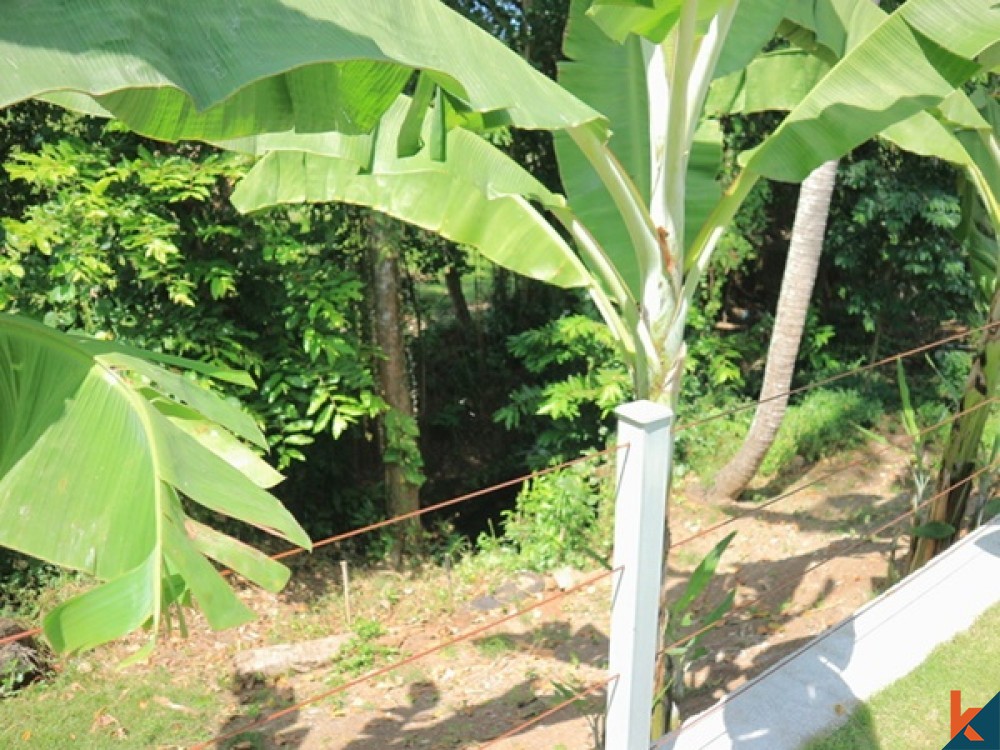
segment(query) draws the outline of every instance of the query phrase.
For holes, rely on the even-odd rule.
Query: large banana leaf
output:
[[[746,67],[715,82],[705,110],[712,115],[795,109],[831,70],[830,60],[837,60],[847,54],[886,20],[887,14],[870,2],[863,0],[835,0],[826,2],[793,5],[788,18],[823,46],[780,50],[760,56]],[[988,124],[961,90],[956,90],[940,102],[940,106],[919,112],[886,128],[878,135],[915,154],[943,159],[965,168],[973,167],[975,162],[955,134],[954,129],[989,130]]]
[[[627,4],[573,0],[563,48],[567,60],[559,65],[559,82],[577,97],[608,116],[614,127],[608,146],[647,204],[650,200],[652,172],[661,155],[652,154],[650,139],[650,111],[644,43],[637,33],[662,39],[657,27],[673,27],[682,4],[672,0]],[[557,132],[555,142],[562,181],[574,212],[590,229],[636,297],[640,294],[641,261],[630,243],[624,221],[606,187],[588,161],[568,136]],[[702,225],[722,192],[718,179],[722,156],[721,133],[717,126],[704,122],[694,134],[688,159],[684,225],[696,229]],[[752,58],[772,36],[782,18],[788,0],[762,0],[740,5],[722,49],[718,64],[724,72],[738,68]],[[700,21],[709,20],[725,3],[701,2],[698,11]],[[654,76],[666,71],[651,71]]]
[[[283,586],[288,571],[258,552],[187,517],[180,496],[308,548],[310,540],[282,505],[264,489],[279,477],[232,435],[237,434],[263,446],[263,435],[243,412],[169,369],[152,364],[124,347],[69,335],[17,316],[0,315],[0,545],[90,574],[105,582],[49,612],[44,621],[45,635],[58,651],[89,648],[145,625],[158,625],[164,607],[194,597],[213,627],[227,627],[252,617],[204,555],[208,555],[273,591]]]
[[[954,0],[944,5],[936,0],[910,0],[856,44],[786,118],[775,133],[744,160],[749,171],[779,180],[799,181],[820,163],[839,156],[892,125],[941,102],[960,85],[982,69],[975,58],[995,45],[1000,37],[1000,6],[990,0]],[[942,22],[942,9],[962,20],[960,24]],[[866,0],[857,0],[859,9]]]
[[[607,126],[602,118],[484,32],[435,0],[386,1],[256,0],[252,3],[179,0],[168,4],[137,3],[132,0],[95,0],[67,5],[61,0],[15,0],[5,3],[0,28],[0,60],[5,61],[0,83],[0,107],[32,97],[60,98],[66,92],[88,95],[140,133],[164,139],[235,137],[282,130],[368,132],[403,89],[414,70],[424,70],[463,105],[488,117],[490,125],[508,123],[519,127],[557,129],[589,123],[601,131]]]
[[[679,19],[683,4],[693,0],[634,0],[623,2],[619,0],[594,0],[590,15],[607,36],[617,41],[622,41],[630,34],[642,36],[656,43],[661,42],[675,25]],[[698,3],[697,20],[704,25],[714,17],[722,5],[730,5],[739,0],[694,0]]]
[[[586,13],[590,4],[589,0],[573,0],[562,50],[568,59],[559,65],[559,82],[579,98],[603,113],[614,123],[614,130],[608,146],[632,180],[645,204],[650,201],[651,165],[649,113],[645,65],[640,38],[632,35],[620,44],[607,37]],[[586,224],[597,241],[612,260],[622,278],[637,297],[640,284],[639,260],[631,245],[625,223],[605,185],[581,151],[565,133],[556,133],[554,139],[561,180],[574,213]]]
[[[328,134],[323,137],[302,137],[292,133],[226,143],[229,148],[267,153],[238,185],[231,199],[240,211],[250,211],[282,203],[343,201],[368,206],[438,233],[447,238],[476,248],[493,262],[527,276],[563,287],[591,285],[591,276],[572,249],[529,200],[555,210],[564,209],[564,198],[552,193],[514,161],[480,137],[458,128],[444,134],[446,160],[433,159],[429,148],[410,156],[398,156],[397,145],[411,109],[409,99],[402,96],[381,122],[371,164],[361,164],[357,158],[356,137]],[[426,113],[421,138],[432,141],[437,114],[432,107]]]

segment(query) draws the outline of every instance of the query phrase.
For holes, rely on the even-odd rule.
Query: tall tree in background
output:
[[[788,403],[788,398],[811,298],[817,275],[836,177],[838,162],[833,159],[818,167],[801,184],[764,372],[758,406],[748,432],[736,455],[718,472],[713,483],[713,494],[726,498],[736,498],[757,473],[780,428]]]
[[[404,319],[401,311],[399,231],[394,231],[393,220],[372,211],[368,220],[370,245],[369,249],[375,343],[379,349],[378,370],[382,395],[388,407],[380,417],[380,438],[384,467],[386,510],[388,517],[396,517],[419,510],[419,487],[423,480],[421,459],[404,334]],[[396,525],[392,531],[394,540],[391,556],[395,565],[399,566],[403,554],[417,542],[418,522],[410,521]]]

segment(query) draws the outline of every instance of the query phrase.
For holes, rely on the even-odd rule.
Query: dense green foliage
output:
[[[3,201],[0,309],[27,313],[53,325],[248,370],[260,389],[231,388],[266,431],[275,462],[292,477],[279,492],[320,533],[362,524],[383,515],[371,419],[385,408],[374,384],[366,292],[363,218],[357,210],[334,207],[271,211],[248,218],[234,212],[227,197],[246,164],[204,146],[164,146],[91,120],[71,118],[48,106],[29,104],[6,111],[0,131]],[[608,440],[613,409],[633,392],[611,337],[583,296],[553,290],[490,268],[453,245],[415,230],[401,230],[411,377],[420,430],[400,425],[388,456],[406,454],[427,472],[424,500],[432,501],[596,448]],[[802,352],[798,385],[847,369],[874,353],[930,339],[944,320],[976,323],[965,261],[950,233],[958,224],[958,199],[952,169],[871,143],[844,160],[821,277]],[[759,182],[718,248],[689,318],[681,424],[752,401],[757,392],[794,202],[794,188]],[[794,406],[767,468],[777,471],[797,455],[811,461],[858,433],[844,424],[872,425],[887,388],[853,384],[805,398]],[[544,73],[554,75],[569,3],[562,0],[516,4],[455,0],[450,4],[503,40]],[[678,463],[706,474],[736,441],[746,422],[744,413],[685,433],[678,437]],[[549,135],[539,131],[500,131],[490,135],[550,188],[560,188]],[[774,129],[772,115],[726,118],[727,152],[733,156]],[[540,480],[507,518],[511,537],[520,546],[518,524],[563,491]],[[450,273],[461,278],[474,310],[472,326],[461,325],[462,303],[442,281]],[[926,369],[928,382],[960,383],[961,368],[947,368],[945,381]]]
[[[352,229],[341,214],[277,213],[251,221],[238,215],[226,199],[232,183],[242,173],[240,162],[202,147],[175,149],[149,144],[109,128],[97,142],[71,137],[11,152],[3,168],[16,188],[26,186],[32,202],[20,214],[3,218],[5,274],[0,275],[0,309],[28,314],[56,327],[123,341],[151,350],[212,362],[248,371],[259,381],[259,390],[233,390],[266,429],[280,468],[305,457],[300,448],[311,443],[318,432],[339,436],[347,427],[381,410],[367,365],[368,355],[358,331],[364,285],[350,262],[332,262],[338,236]]]

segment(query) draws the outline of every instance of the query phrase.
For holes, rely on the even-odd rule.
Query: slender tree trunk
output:
[[[961,416],[954,421],[943,453],[942,464],[937,477],[926,520],[949,523],[956,531],[946,537],[939,539],[916,537],[912,541],[908,569],[913,571],[947,548],[956,540],[966,513],[966,507],[973,483],[970,479],[976,470],[984,428],[992,407],[983,403],[997,396],[1000,376],[1000,283],[993,298],[988,322],[994,326],[985,333],[983,343],[973,362],[963,398],[960,404]]]
[[[416,444],[414,410],[409,386],[400,302],[399,254],[389,219],[373,212],[370,221],[375,333],[376,343],[383,355],[378,365],[380,388],[389,409],[383,416],[381,434],[386,490],[386,511],[389,518],[419,510],[419,482],[415,481],[414,469],[419,475],[420,463],[419,450],[413,455]],[[394,543],[391,555],[395,564],[399,565],[405,550],[416,542],[419,529],[418,521],[399,523],[393,527]]]
[[[749,431],[738,452],[720,471],[715,478],[713,492],[718,497],[733,498],[739,495],[755,475],[774,441],[787,407],[788,396],[819,263],[832,194],[836,177],[837,161],[830,161],[820,166],[808,176],[801,186],[765,370],[759,404]]]
[[[463,331],[470,332],[474,330],[474,324],[462,286],[461,275],[454,266],[448,266],[445,271],[445,279],[447,291],[456,317]]]

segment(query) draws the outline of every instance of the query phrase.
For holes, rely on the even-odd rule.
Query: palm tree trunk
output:
[[[757,472],[779,429],[787,406],[788,396],[812,292],[816,278],[836,175],[837,161],[830,161],[820,166],[806,178],[801,187],[764,375],[760,398],[750,429],[738,452],[715,477],[713,492],[717,497],[734,498],[740,494]]]

